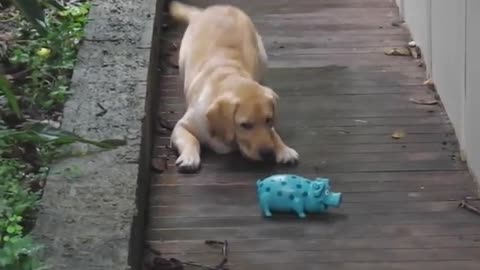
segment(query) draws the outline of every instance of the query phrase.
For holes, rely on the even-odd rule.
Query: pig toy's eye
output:
[[[329,191],[327,191],[329,190],[325,191],[325,195],[329,195]]]

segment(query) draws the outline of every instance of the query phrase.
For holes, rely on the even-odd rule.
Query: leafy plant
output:
[[[30,98],[26,101],[32,104],[38,105],[44,110],[49,110],[59,105],[64,103],[68,95],[69,80],[76,58],[77,46],[84,34],[84,27],[87,21],[87,15],[89,11],[89,4],[82,4],[78,6],[72,6],[56,13],[51,13],[46,17],[49,24],[49,29],[48,33],[42,36],[37,31],[30,29],[28,25],[23,24],[19,31],[20,35],[19,38],[23,40],[29,40],[29,43],[17,43],[11,50],[10,62],[15,65],[28,67],[29,75],[28,81],[19,87],[24,94]]]
[[[0,74],[0,89],[1,91],[7,99],[9,105],[13,111],[14,111],[18,118],[21,118],[21,115],[20,108],[14,93],[11,88],[11,86],[8,80],[4,74]]]
[[[48,143],[56,146],[60,146],[70,144],[77,142],[89,144],[102,148],[111,149],[125,144],[125,140],[118,140],[112,139],[100,141],[89,140],[74,133],[57,128],[52,127],[47,124],[39,123],[27,123],[22,130],[0,130],[0,140],[15,140],[16,142],[20,142],[24,141],[31,142],[38,144],[44,144]]]
[[[17,237],[11,239],[11,241],[7,242],[0,251],[0,269],[9,270],[37,270],[46,269],[39,261],[34,255],[40,250],[41,246],[34,244],[30,238],[26,237]]]
[[[37,249],[29,239],[23,237],[24,229],[22,225],[24,212],[33,209],[38,199],[37,195],[22,187],[22,180],[23,176],[21,172],[23,167],[19,161],[0,158],[0,179],[3,179],[0,183],[0,269],[21,269],[30,270],[36,263],[30,255]]]
[[[39,33],[43,34],[47,33],[46,27],[45,15],[44,11],[40,3],[36,0],[15,0],[13,1],[16,6],[28,20],[29,20]]]
[[[23,17],[13,17],[18,26],[13,40],[9,41],[7,53],[8,62],[2,56],[2,65],[13,67],[16,76],[9,72],[11,81],[4,75],[0,75],[0,94],[5,97],[7,104],[0,105],[0,270],[38,270],[43,268],[34,255],[40,247],[26,236],[32,225],[31,216],[41,195],[44,180],[48,171],[48,164],[56,155],[61,146],[77,143],[84,143],[107,149],[126,144],[121,140],[109,140],[97,141],[84,138],[74,133],[53,127],[40,121],[47,118],[61,121],[52,117],[61,112],[63,104],[68,96],[71,73],[75,64],[77,48],[83,36],[89,8],[89,3],[69,2],[65,8],[55,0],[11,0],[20,11]],[[0,0],[3,4],[7,0]]]
[[[54,0],[38,1],[40,0],[13,0],[13,2],[17,8],[21,11],[23,15],[35,28],[42,36],[48,33],[47,28],[47,24],[45,12],[42,6],[43,4],[47,4],[56,8],[60,10],[64,10],[64,6]]]

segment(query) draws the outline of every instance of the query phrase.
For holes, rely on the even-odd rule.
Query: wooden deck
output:
[[[458,202],[466,196],[476,197],[475,187],[465,165],[459,160],[457,141],[444,109],[439,105],[428,106],[412,103],[409,98],[433,94],[423,85],[424,71],[411,57],[388,56],[383,53],[386,48],[406,45],[409,35],[403,28],[391,26],[396,17],[396,10],[389,0],[271,0],[253,1],[231,0],[220,1],[192,0],[197,5],[204,6],[216,3],[231,3],[243,8],[251,15],[265,41],[270,60],[267,84],[277,91],[281,97],[278,129],[285,141],[300,152],[302,162],[296,167],[254,165],[236,155],[220,156],[209,153],[203,155],[203,167],[200,173],[189,175],[178,174],[174,166],[175,156],[168,148],[169,132],[159,126],[156,147],[156,168],[166,166],[166,170],[152,178],[148,243],[165,256],[215,266],[221,259],[221,251],[204,245],[204,240],[229,240],[229,267],[233,270],[316,270],[320,269],[377,270],[393,269],[398,270],[478,270],[480,266],[480,217],[457,207]],[[329,215],[311,216],[306,220],[299,220],[294,215],[265,219],[261,216],[256,199],[255,180],[271,174],[289,172],[311,177],[320,176],[330,177],[334,190],[345,193],[342,208],[332,210]],[[162,97],[158,117],[173,124],[184,111],[181,85],[175,67],[175,49],[182,35],[183,28],[175,27],[165,32],[166,51],[160,88]],[[392,132],[402,129],[407,135],[398,141],[391,137]]]

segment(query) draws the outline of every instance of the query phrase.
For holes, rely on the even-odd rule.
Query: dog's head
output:
[[[250,83],[238,86],[240,88],[216,99],[208,110],[207,115],[209,123],[211,136],[218,138],[229,144],[237,144],[241,153],[248,158],[254,160],[275,161],[274,126],[278,96],[273,90],[256,83]]]

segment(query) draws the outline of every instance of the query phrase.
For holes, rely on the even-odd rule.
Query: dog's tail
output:
[[[204,9],[199,8],[189,5],[181,3],[177,1],[167,1],[167,10],[168,12],[175,20],[188,24],[192,19],[194,17],[201,13]]]

